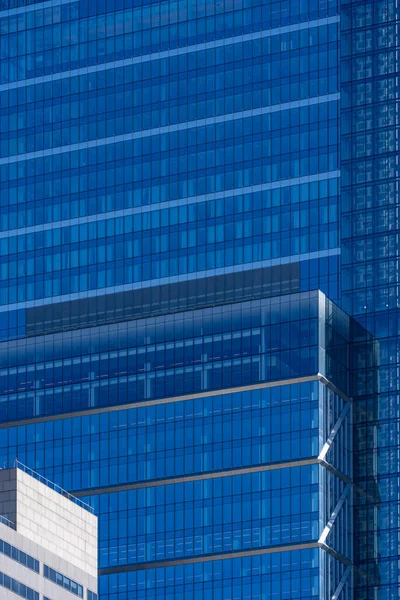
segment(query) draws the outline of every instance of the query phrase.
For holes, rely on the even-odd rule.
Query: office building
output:
[[[9,600],[24,598],[28,600],[67,600],[75,597],[87,600],[97,600],[97,518],[89,506],[67,493],[15,460],[14,466],[0,470],[0,596]]]
[[[91,505],[99,516],[100,600],[325,599],[393,600],[398,598],[399,408],[398,296],[398,8],[395,0],[224,0],[78,0],[0,0],[0,462],[18,459]]]
[[[12,453],[12,436],[18,435],[18,452],[36,457],[45,452],[48,467],[95,508],[100,520],[99,547],[100,594],[110,598],[187,597],[205,596],[253,597],[330,598],[343,588],[342,598],[351,598],[349,587],[353,556],[352,481],[353,477],[351,389],[355,390],[350,367],[360,354],[373,374],[375,345],[371,337],[319,291],[214,306],[17,340],[9,371],[24,372],[28,388],[41,378],[44,386],[35,403],[24,403],[31,412],[25,415],[27,423],[8,424],[3,445]],[[71,384],[65,387],[50,377],[57,364],[63,369],[73,364]],[[116,365],[124,365],[124,374],[110,370],[113,358]],[[28,372],[30,356],[41,357]],[[361,368],[357,388],[364,391]],[[15,409],[22,404],[17,394]]]

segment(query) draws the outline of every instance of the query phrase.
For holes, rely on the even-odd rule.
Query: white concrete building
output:
[[[30,600],[72,600],[77,597],[86,600],[97,600],[97,517],[92,513],[91,508],[17,462],[13,468],[0,469],[0,600],[19,600],[23,598]]]

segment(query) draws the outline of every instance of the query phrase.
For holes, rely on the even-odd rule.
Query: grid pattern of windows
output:
[[[345,310],[356,317],[379,341],[379,389],[368,387],[357,400],[357,425],[355,439],[355,478],[358,492],[355,496],[355,559],[360,571],[371,574],[366,578],[355,576],[355,593],[358,597],[397,598],[398,592],[397,536],[400,526],[399,514],[392,509],[398,503],[399,487],[397,483],[399,468],[399,436],[394,432],[399,430],[400,414],[397,400],[399,393],[399,272],[397,267],[399,258],[399,224],[397,216],[399,175],[398,162],[399,145],[397,133],[399,125],[398,109],[399,45],[398,29],[400,16],[397,4],[392,0],[365,2],[345,0],[342,4],[342,163],[341,167],[342,201],[342,304]],[[368,493],[368,503],[364,498]]]
[[[51,480],[57,480],[64,489],[78,490],[220,471],[307,458],[317,455],[321,448],[321,438],[332,429],[344,407],[345,401],[317,381],[306,383],[233,393],[140,408],[53,421],[5,429],[0,439],[0,463],[10,462],[17,451],[22,462],[30,460],[33,467]],[[348,446],[344,439],[339,454],[333,461],[343,473],[350,473]],[[323,426],[318,417],[318,410],[326,411],[326,422]],[[78,463],[81,456],[87,457],[84,463]]]
[[[116,600],[130,598],[136,598],[141,600],[160,599],[170,597],[194,600],[198,597],[207,598],[214,596],[218,598],[244,598],[248,596],[256,600],[262,600],[266,595],[286,600],[314,600],[321,598],[325,585],[320,573],[328,572],[328,566],[332,566],[332,560],[327,560],[322,551],[314,549],[241,558],[214,561],[162,568],[156,568],[148,570],[100,577],[101,597],[107,600]],[[347,600],[351,599],[346,589],[343,597]],[[338,573],[343,574],[343,569]]]
[[[358,488],[355,557],[385,600],[398,598],[397,573],[398,490],[389,477],[398,470],[398,280],[397,167],[398,9],[395,0],[253,0],[154,0],[41,3],[28,0],[0,0],[0,337],[0,420],[5,428],[0,439],[0,459],[19,458],[67,487],[91,496],[101,517],[101,600],[197,600],[242,598],[321,599],[352,598],[346,563],[315,548],[197,563],[207,553],[261,548],[273,540],[315,540],[313,527],[325,526],[339,501],[341,508],[328,542],[338,552],[349,557],[349,517],[346,481],[352,478],[351,447]],[[262,468],[271,463],[316,457],[335,426],[334,441],[324,457],[337,471],[304,486],[320,485],[317,506],[310,507],[314,489],[300,493],[290,477],[272,488],[224,492],[229,482],[247,480],[249,474],[226,475],[225,470]],[[308,292],[320,289],[380,340],[372,351],[369,337],[330,303],[314,302]],[[271,296],[303,291],[303,299],[258,301],[266,287],[258,284],[261,269]],[[281,380],[310,377],[320,372],[343,397],[315,381],[284,385]],[[168,483],[153,480],[211,474],[215,481]],[[272,506],[276,494],[279,517],[259,513],[260,497]],[[184,558],[188,564],[164,567],[152,561]],[[292,499],[297,494],[307,506],[299,520]],[[360,598],[367,598],[369,581],[355,579]],[[145,489],[97,490],[106,486],[143,485]],[[233,392],[230,388],[271,384],[276,387]],[[351,445],[351,415],[355,413],[356,439]],[[362,410],[347,409],[347,396]],[[85,409],[90,414],[56,419]],[[197,502],[190,496],[197,485],[200,491]],[[176,396],[197,394],[184,402]],[[349,377],[350,363],[358,375]],[[377,378],[371,365],[380,364]]]
[[[336,196],[328,196],[301,213],[296,208],[283,214],[263,209],[263,220],[237,215],[235,223],[216,217],[204,227],[200,206],[180,209],[182,225],[174,226],[175,217],[162,216],[151,232],[135,229],[139,224],[132,217],[109,219],[93,226],[57,228],[38,235],[18,236],[18,240],[2,239],[3,255],[0,266],[4,279],[0,286],[0,304],[4,305],[102,289],[148,281],[156,282],[170,276],[184,276],[196,272],[319,251],[335,249],[338,243],[338,228],[335,213]],[[324,102],[308,108],[234,121],[229,132],[229,122],[204,127],[204,140],[211,139],[213,144],[204,144],[203,164],[220,164],[225,175],[209,174],[209,178],[222,178],[218,187],[221,191],[263,184],[268,181],[287,180],[337,170],[338,164],[329,144],[330,132],[338,119],[337,102]],[[103,165],[98,165],[97,146],[93,151],[93,159],[97,174],[124,181],[133,177],[137,180],[147,163],[137,165],[138,175],[132,168],[132,156],[142,156],[140,148],[136,150],[132,141],[130,149],[125,149],[126,143],[121,143],[122,165],[113,171],[118,145],[110,146]],[[184,172],[185,180],[175,194],[159,185],[161,198],[200,197],[213,191],[214,185],[192,185]],[[179,156],[157,162],[150,153],[148,163],[152,170],[179,175]],[[331,149],[325,153],[319,145],[313,150],[321,165],[299,157],[309,155],[313,138],[302,134],[302,128],[315,128],[317,143]],[[276,139],[257,139],[256,131],[270,130],[273,122],[276,127]],[[259,165],[241,169],[242,156],[258,156]],[[80,176],[91,183],[90,168],[92,162],[90,157],[77,159],[79,166],[88,163],[87,172]],[[197,161],[197,153],[184,156],[182,168],[187,169]],[[47,170],[47,166],[36,164],[44,158],[32,161],[32,174]],[[177,133],[176,146],[181,149],[186,131]],[[272,150],[282,145],[282,156],[269,158]],[[290,153],[284,146],[299,140],[299,147]],[[292,235],[281,237],[277,234],[286,227],[294,230]],[[285,113],[287,113],[287,141],[280,137],[285,125]],[[318,218],[307,218],[310,210],[324,222],[318,229]],[[251,211],[256,213],[256,201],[250,195]],[[159,146],[171,147],[172,142],[160,139]],[[54,180],[51,187],[62,188],[64,182]],[[299,134],[293,135],[289,129],[292,121]],[[215,146],[220,147],[221,158],[215,158]],[[283,158],[287,159],[287,169],[279,167]],[[60,176],[66,177],[66,170],[61,166]],[[151,218],[158,219],[155,211]],[[295,123],[307,123],[301,127]],[[196,213],[201,217],[197,222]]]
[[[66,226],[15,237],[5,237],[0,240],[0,269],[5,280],[17,273],[16,285],[21,292],[18,297],[11,297],[4,286],[0,298],[1,304],[74,293],[82,293],[89,290],[136,283],[140,281],[158,282],[169,276],[184,276],[195,272],[253,263],[259,261],[273,261],[288,256],[334,250],[338,246],[337,198],[337,178],[309,184],[292,185],[283,191],[252,193],[224,200],[194,203],[174,209],[163,209],[131,215],[129,210],[120,211],[129,215],[116,218],[108,211],[106,219],[74,226]],[[279,201],[280,195],[287,196],[291,204],[283,209]],[[80,273],[77,279],[66,275],[78,268]],[[282,238],[276,235],[282,227],[288,234]],[[254,150],[244,148],[244,153],[254,154]],[[35,275],[35,286],[29,284]],[[225,156],[227,151],[225,144],[222,148]],[[296,173],[287,175],[296,179]]]
[[[121,6],[112,5],[92,5],[82,8],[77,1],[43,10],[22,11],[14,17],[2,19],[0,23],[5,39],[4,50],[11,44],[11,50],[5,55],[8,59],[2,73],[1,83],[6,83],[116,60],[134,56],[144,55],[191,45],[306,21],[318,19],[337,14],[337,2],[332,0],[318,7],[318,3],[296,4],[292,7],[284,3],[270,1],[263,3],[258,0],[249,2],[229,0],[220,5],[210,1],[204,2],[181,0],[177,2],[157,3],[121,10]],[[2,4],[6,9],[15,2],[3,0]],[[21,32],[20,37],[13,36],[18,25]]]
[[[24,584],[1,572],[0,573],[0,586],[27,600],[39,600],[39,593]]]
[[[327,335],[326,360],[321,367],[323,373],[347,393],[347,355],[342,353],[349,335],[348,318],[317,292],[296,295],[187,312],[107,326],[39,337],[0,345],[0,365],[5,367],[1,372],[0,419],[5,421],[32,416],[135,402],[259,383],[269,381],[318,374],[319,343],[325,344],[325,336],[319,337],[323,327],[328,334],[333,323],[341,324],[342,336]],[[319,302],[333,314],[325,322]]]
[[[31,556],[22,551],[6,542],[0,539],[0,553],[5,555],[39,574],[40,570],[40,565],[39,561],[35,559]]]
[[[293,3],[252,0],[229,0],[225,3],[169,1],[131,7],[72,2],[43,8],[35,4],[0,17],[2,63],[0,73],[0,306],[5,308],[4,336],[24,336],[26,303],[58,302],[76,293],[84,299],[95,292],[112,293],[116,286],[131,288],[168,282],[173,277],[184,281],[195,275],[272,261],[279,264],[301,256],[304,290],[319,287],[334,299],[338,296],[337,267],[327,270],[324,261],[339,254],[338,182],[339,178],[339,14],[336,0]],[[19,312],[8,311],[12,304]]]
[[[303,84],[282,86],[278,74],[279,68],[287,69],[288,75],[306,74],[313,68],[321,75],[329,65],[329,52],[337,49],[338,24],[336,18],[327,21],[315,21],[282,36],[280,29],[265,31],[257,35],[234,39],[223,45],[209,44],[202,53],[192,51],[189,55],[167,57],[149,62],[134,62],[131,66],[115,69],[111,75],[103,71],[69,78],[68,82],[50,82],[36,87],[31,93],[27,104],[18,111],[18,106],[10,106],[10,116],[13,121],[17,112],[19,117],[15,129],[12,122],[5,125],[4,133],[8,134],[8,144],[2,144],[2,156],[12,156],[85,141],[84,130],[88,133],[88,141],[98,138],[105,138],[125,132],[144,130],[147,134],[156,127],[164,127],[187,121],[186,128],[195,120],[243,111],[251,107],[255,109],[272,105],[322,96],[336,91],[336,73],[334,67],[326,77],[321,76],[312,82],[304,78]],[[128,96],[123,118],[118,113],[121,92]],[[251,81],[257,94],[249,101],[246,97],[246,85]],[[51,110],[44,114],[41,110],[50,96],[55,98]],[[273,81],[267,90],[262,85],[267,73]],[[6,105],[11,103],[9,95],[2,93]],[[67,118],[72,120],[69,128],[62,126]],[[152,98],[165,98],[165,102],[151,102]],[[32,135],[33,125],[37,126],[37,138]],[[61,98],[62,88],[66,88],[66,97]],[[72,117],[78,117],[79,121],[76,127]],[[114,87],[107,87],[110,80],[114,80]],[[197,69],[205,70],[196,78]],[[286,52],[278,52],[282,46],[286,47]],[[68,91],[73,94],[72,103],[68,96]],[[236,86],[231,85],[234,78],[238,80]],[[39,123],[34,123],[35,116],[39,116]],[[35,101],[35,111],[29,101]],[[141,89],[134,84],[141,81]],[[51,131],[45,125],[52,125]],[[92,90],[98,88],[98,94]]]
[[[296,294],[194,310],[68,332],[3,343],[4,383],[16,375],[30,376],[37,383],[38,372],[61,365],[63,377],[67,366],[87,364],[93,370],[105,357],[104,381],[110,380],[112,360],[130,357],[140,357],[145,393],[136,407],[103,414],[95,413],[110,402],[97,403],[91,395],[93,414],[33,424],[7,427],[2,446],[9,452],[14,444],[19,455],[44,462],[35,467],[83,495],[100,516],[100,567],[107,577],[118,571],[170,561],[196,561],[199,557],[259,551],[305,545],[315,547],[324,527],[346,489],[347,474],[351,474],[348,409],[345,393],[342,399],[318,379],[324,376],[347,389],[348,373],[348,345],[355,325],[319,291]],[[196,367],[195,343],[199,343],[200,384],[212,393],[205,398],[200,392],[196,398],[162,400],[158,406],[143,402],[152,398],[151,373],[156,382],[167,366],[174,366],[170,396],[189,395],[191,379],[183,377],[181,388],[179,374],[185,374],[185,361]],[[257,389],[229,392],[240,355],[258,365],[252,379],[237,381],[238,388],[246,381]],[[332,533],[330,543],[347,557],[349,553],[348,501],[343,496],[340,534]],[[339,418],[341,422],[335,443],[329,451],[329,461],[337,471],[337,477],[318,464],[317,456]],[[83,587],[45,565],[44,576],[82,598]],[[54,397],[55,383],[47,374],[42,380]],[[228,367],[220,384],[215,376],[220,363]],[[70,370],[68,377],[82,377],[82,370]],[[124,384],[131,381],[125,374],[130,361],[124,361]],[[82,404],[73,404],[61,411],[82,409]],[[327,498],[321,501],[321,489],[327,490]],[[216,388],[222,385],[227,392],[218,394]],[[88,460],[76,467],[84,453]],[[55,412],[48,404],[42,411]],[[11,399],[6,388],[2,397]],[[116,489],[108,491],[106,485],[114,485]],[[112,403],[122,403],[117,395]],[[135,488],[123,490],[124,484]]]
[[[311,465],[267,472],[218,478],[210,480],[153,487],[88,498],[98,507],[100,533],[99,544],[99,568],[192,557],[316,541],[321,533],[320,507],[318,497],[319,485],[323,483],[319,465]]]
[[[67,577],[61,573],[51,568],[44,564],[43,569],[43,573],[44,577],[67,590],[78,597],[83,598],[83,588],[81,585]]]

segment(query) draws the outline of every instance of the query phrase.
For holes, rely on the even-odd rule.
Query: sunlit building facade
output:
[[[49,0],[42,2],[0,1],[0,463],[18,459],[95,507],[99,520],[99,592],[101,600],[234,600],[332,599],[393,600],[398,598],[399,407],[398,346],[398,34],[399,8],[394,0],[337,2],[332,0],[175,0]]]

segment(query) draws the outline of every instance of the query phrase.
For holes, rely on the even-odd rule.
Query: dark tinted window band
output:
[[[153,315],[228,302],[294,293],[300,290],[300,267],[299,262],[264,268],[170,284],[82,299],[40,307],[28,308],[26,312],[26,335],[34,335],[85,326]]]

